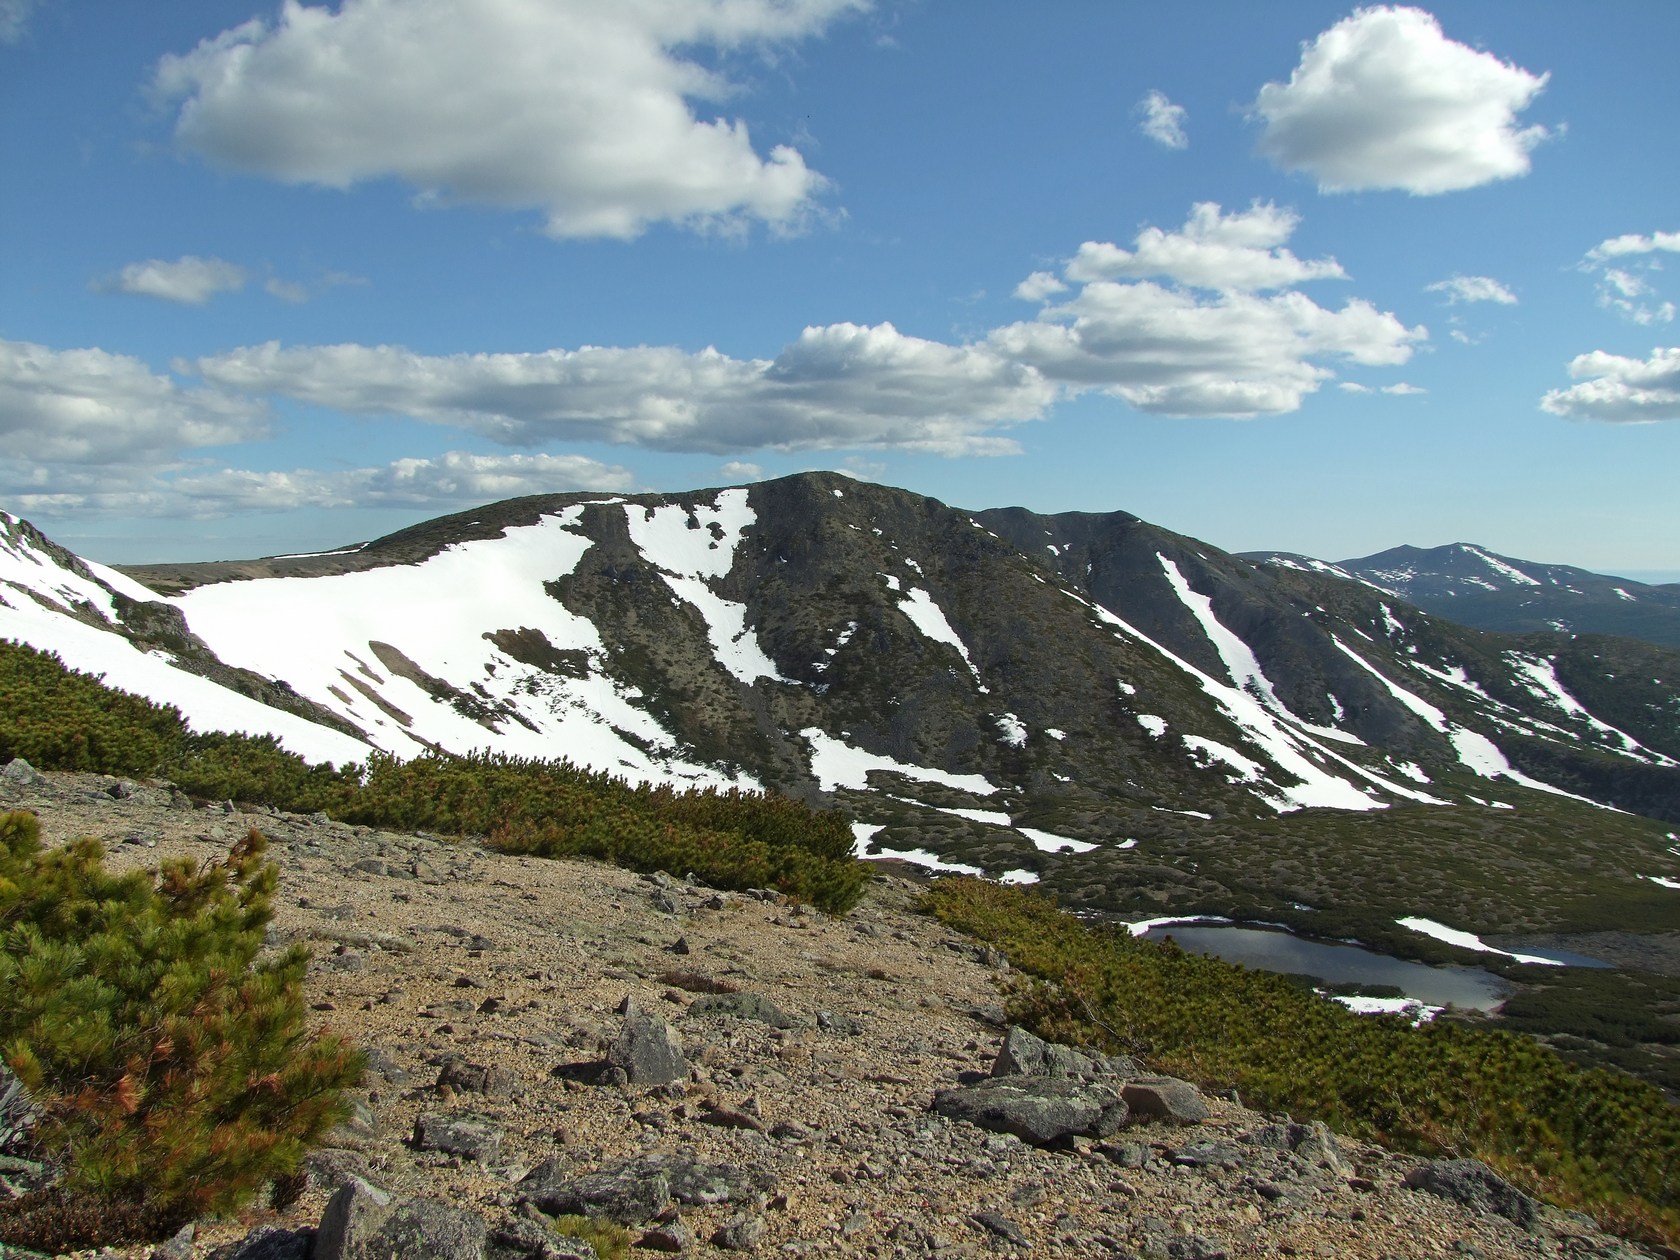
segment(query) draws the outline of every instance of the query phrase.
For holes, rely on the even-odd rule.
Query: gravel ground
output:
[[[1632,1256],[1648,1254],[1550,1207],[1531,1226],[1406,1185],[1419,1161],[1339,1138],[1327,1153],[1266,1144],[1278,1121],[1214,1096],[1201,1125],[1134,1124],[1102,1142],[1078,1138],[1048,1150],[933,1113],[933,1093],[989,1073],[1002,1039],[999,957],[916,913],[917,883],[883,872],[859,908],[838,920],[794,905],[591,864],[500,855],[473,843],[353,827],[305,817],[199,807],[164,788],[87,775],[51,775],[0,794],[0,808],[34,809],[48,844],[87,834],[107,840],[113,865],[133,868],[179,853],[209,861],[253,825],[268,835],[281,875],[272,936],[313,946],[306,996],[319,1020],[372,1052],[358,1117],[312,1160],[312,1187],[283,1213],[254,1208],[237,1219],[199,1222],[189,1254],[203,1258],[257,1226],[312,1227],[342,1176],[355,1172],[398,1196],[433,1195],[497,1221],[517,1212],[520,1178],[548,1159],[569,1175],[649,1154],[733,1166],[751,1186],[722,1203],[683,1206],[662,1241],[716,1255],[719,1228],[746,1220],[745,1242],[760,1254],[868,1256],[1317,1256],[1369,1260],[1389,1256]],[[669,1021],[691,1066],[686,1080],[660,1088],[596,1083],[625,998]],[[690,1012],[697,976],[763,997],[797,1022],[785,1030],[748,1018]],[[463,1120],[483,1141],[479,1157],[426,1149],[414,1138],[420,1118]],[[102,1255],[149,1258],[148,1246]]]

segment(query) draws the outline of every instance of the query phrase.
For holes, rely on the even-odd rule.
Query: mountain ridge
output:
[[[165,684],[196,661],[146,628],[176,615],[223,669],[333,717],[310,756],[363,760],[376,745],[405,757],[429,748],[573,759],[634,780],[766,787],[851,811],[860,849],[1047,886],[1066,901],[1110,912],[1189,911],[1315,922],[1428,952],[1392,924],[1443,895],[1418,869],[1388,876],[1366,836],[1409,852],[1455,831],[1520,873],[1456,870],[1446,881],[1459,928],[1491,932],[1594,931],[1664,920],[1666,892],[1645,877],[1680,878],[1661,820],[1680,822],[1680,657],[1655,646],[1546,633],[1512,638],[1463,628],[1336,575],[1247,562],[1124,513],[1041,516],[1016,508],[973,512],[833,474],[674,494],[540,496],[481,506],[337,552],[206,566],[132,567],[105,585],[95,567],[78,576],[9,516],[0,579],[0,636],[33,635],[80,667],[113,668],[120,647]],[[115,587],[139,575],[180,593],[149,601]],[[91,635],[104,655],[71,659]]]
[[[1432,548],[1405,546],[1331,564],[1286,552],[1242,552],[1244,558],[1263,565],[1304,568],[1367,583],[1389,592],[1426,611],[1470,627],[1510,633],[1555,632],[1614,635],[1637,638],[1671,648],[1680,647],[1680,584],[1650,584],[1564,565],[1546,564],[1500,555],[1475,544],[1461,542]]]

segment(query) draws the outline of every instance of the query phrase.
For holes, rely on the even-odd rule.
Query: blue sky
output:
[[[1522,558],[1680,580],[1680,79],[1680,6],[1665,0],[1598,5],[1478,0],[1423,9],[1325,4],[1023,5],[992,0],[342,0],[334,6],[186,0],[150,5],[0,0],[0,505],[105,562],[218,558],[331,547],[503,496],[575,489],[680,490],[828,467],[967,506],[1129,512],[1229,550],[1285,549],[1337,560],[1404,543],[1475,542]]]

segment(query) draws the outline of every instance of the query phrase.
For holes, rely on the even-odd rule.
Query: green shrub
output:
[[[550,1224],[553,1231],[563,1237],[580,1240],[591,1244],[600,1260],[629,1260],[633,1253],[632,1249],[636,1235],[625,1227],[606,1220],[568,1214],[553,1218]]]
[[[1334,1128],[1402,1149],[1480,1158],[1529,1191],[1592,1214],[1617,1231],[1672,1244],[1680,1239],[1680,1110],[1652,1085],[1611,1071],[1580,1068],[1525,1036],[1467,1028],[1444,1019],[1416,1028],[1393,1016],[1360,1016],[1296,988],[1286,978],[1187,953],[1172,944],[1137,940],[1121,929],[1085,926],[1043,896],[969,879],[945,879],[928,893],[927,907],[942,921],[1000,948],[1025,978],[1014,985],[1010,1013],[1045,1036],[1132,1053],[1153,1067],[1203,1083],[1237,1087],[1252,1105],[1325,1120]]]
[[[105,870],[100,843],[87,839],[45,852],[34,814],[15,812],[0,816],[0,1053],[43,1112],[34,1134],[43,1154],[61,1172],[54,1187],[0,1205],[0,1240],[49,1252],[162,1233],[198,1216],[235,1208],[268,1182],[295,1172],[308,1146],[348,1112],[341,1091],[359,1078],[363,1057],[338,1036],[307,1031],[301,986],[308,956],[302,946],[259,960],[277,869],[262,861],[266,840],[254,830],[219,863],[165,862],[158,872],[114,875]]]
[[[140,776],[155,774],[176,752],[186,728],[179,710],[106,688],[98,678],[68,669],[56,655],[5,640],[0,643],[0,765],[19,756],[40,768]]]
[[[486,837],[506,851],[552,856],[589,857],[644,871],[690,872],[722,888],[771,887],[836,914],[856,905],[867,879],[866,868],[853,859],[850,821],[839,811],[818,811],[789,798],[753,791],[640,786],[572,764],[484,752],[461,756],[434,752],[406,761],[375,752],[365,766],[316,766],[283,749],[275,737],[190,731],[177,710],[108,689],[98,679],[67,669],[55,655],[0,640],[0,747],[0,762],[20,754],[41,768],[166,777],[193,797],[260,804],[300,813],[324,812],[343,822]]]

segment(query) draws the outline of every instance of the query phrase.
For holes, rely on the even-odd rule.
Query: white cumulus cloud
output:
[[[454,451],[430,459],[406,458],[376,467],[330,470],[175,469],[137,466],[97,476],[84,469],[37,466],[24,476],[0,476],[0,489],[9,507],[20,512],[89,513],[143,517],[212,519],[241,513],[376,507],[448,508],[519,496],[582,490],[622,491],[633,487],[630,471],[580,456],[535,454],[477,454]]]
[[[1605,240],[1587,252],[1580,268],[1596,276],[1598,305],[1642,326],[1673,321],[1677,312],[1674,302],[1662,299],[1652,277],[1663,269],[1660,254],[1680,252],[1680,232],[1657,231],[1649,235],[1627,234]]]
[[[1569,365],[1569,374],[1581,382],[1565,389],[1549,391],[1541,400],[1542,409],[1552,414],[1580,419],[1627,422],[1680,420],[1680,347],[1655,348],[1645,361],[1598,351],[1578,355]]]
[[[1288,82],[1264,84],[1252,109],[1262,126],[1260,151],[1282,169],[1309,173],[1323,192],[1395,188],[1417,195],[1441,194],[1527,174],[1532,149],[1549,135],[1542,125],[1521,126],[1518,117],[1542,90],[1548,79],[1447,38],[1435,16],[1418,8],[1387,6],[1359,9],[1305,46]]]
[[[1648,236],[1637,234],[1626,234],[1605,240],[1590,250],[1587,256],[1590,261],[1602,261],[1615,258],[1664,252],[1680,253],[1680,231],[1674,232],[1657,231]]]
[[[1426,291],[1443,293],[1449,304],[1487,302],[1505,305],[1517,304],[1518,299],[1510,290],[1498,281],[1486,276],[1473,276],[1455,275],[1447,279],[1426,285]]]
[[[1335,373],[1321,361],[1338,359],[1366,365],[1395,365],[1409,360],[1414,344],[1428,336],[1423,327],[1409,329],[1395,317],[1355,298],[1338,311],[1325,310],[1297,291],[1267,296],[1232,291],[1207,298],[1147,281],[1127,284],[1099,280],[1085,285],[1075,298],[1044,311],[1038,319],[995,330],[989,343],[1010,358],[1034,368],[1069,391],[1102,390],[1145,412],[1172,416],[1248,418],[1293,411]]]
[[[953,453],[1013,452],[1014,442],[986,434],[989,429],[1040,416],[1054,398],[1055,388],[1030,367],[1011,362],[987,346],[954,346],[904,335],[890,325],[842,324],[808,328],[772,360],[738,360],[709,349],[693,354],[673,347],[586,348],[528,353],[427,356],[400,347],[355,345],[282,347],[277,343],[246,347],[184,365],[224,389],[283,396],[356,414],[409,416],[466,429],[507,445],[536,445],[555,440],[596,440],[668,450],[724,453],[873,446]]]
[[[174,130],[179,144],[218,164],[288,182],[339,188],[392,176],[418,189],[423,199],[539,210],[552,236],[633,238],[654,223],[797,226],[826,184],[792,146],[776,145],[761,156],[741,119],[698,117],[692,103],[723,101],[737,86],[692,57],[691,49],[725,52],[814,36],[862,0],[343,0],[336,11],[285,0],[273,25],[256,18],[158,63],[153,94],[180,107]]]
[[[203,305],[218,293],[237,292],[245,286],[249,276],[244,268],[219,258],[204,258],[188,255],[173,261],[153,259],[127,265],[119,272],[100,281],[96,287],[108,291],[147,296],[189,305]]]
[[[109,466],[129,461],[161,458],[185,448],[208,447],[252,440],[267,435],[267,408],[263,403],[215,389],[185,388],[169,377],[157,374],[138,359],[93,348],[58,351],[32,343],[0,340],[0,453],[9,459],[65,462]]]
[[[1303,261],[1283,247],[1299,224],[1298,214],[1270,203],[1255,202],[1249,209],[1225,214],[1216,202],[1195,203],[1184,225],[1173,232],[1149,226],[1137,234],[1132,252],[1101,242],[1085,242],[1064,270],[1067,278],[1075,282],[1160,277],[1199,288],[1230,292],[1287,288],[1312,279],[1346,279],[1346,273],[1334,259]]]
[[[1017,285],[1013,291],[1013,296],[1018,299],[1033,302],[1040,302],[1057,293],[1065,292],[1069,286],[1052,273],[1047,271],[1035,271]]]
[[[1187,148],[1189,142],[1185,127],[1187,112],[1183,107],[1175,104],[1160,90],[1151,90],[1138,105],[1136,112],[1142,115],[1138,130],[1148,138],[1166,148],[1180,150]]]

